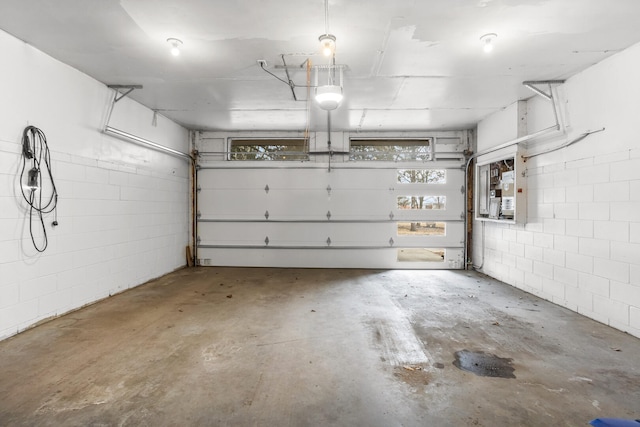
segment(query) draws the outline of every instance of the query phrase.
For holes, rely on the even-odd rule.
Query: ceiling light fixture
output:
[[[343,99],[343,94],[342,87],[337,85],[324,85],[316,88],[316,94],[315,98],[321,108],[325,110],[334,110],[339,106]]]
[[[180,54],[180,47],[183,43],[182,41],[176,38],[169,38],[165,41],[170,44],[171,48],[170,53],[174,56],[179,56]]]
[[[342,84],[343,80],[343,66],[334,63],[329,65],[320,65],[315,67],[316,71],[315,78],[315,98],[321,108],[328,111],[338,108],[344,97]],[[326,84],[322,85],[318,84],[319,80],[326,78]]]
[[[487,33],[480,37],[480,41],[483,42],[483,49],[485,53],[489,53],[493,50],[494,46],[494,41],[496,37],[497,39],[497,34],[493,33]]]
[[[327,33],[319,36],[319,39],[321,47],[321,51],[324,56],[330,56],[335,54],[336,40],[335,36]]]

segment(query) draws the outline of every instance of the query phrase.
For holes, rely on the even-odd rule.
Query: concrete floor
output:
[[[476,273],[456,271],[296,270],[292,269],[187,268],[40,326],[0,343],[0,425],[77,426],[327,426],[587,426],[589,420],[599,417],[640,418],[640,340],[636,339]],[[505,358],[514,378],[479,376],[454,366],[455,353],[464,350]],[[482,363],[477,368],[497,369],[490,362]]]

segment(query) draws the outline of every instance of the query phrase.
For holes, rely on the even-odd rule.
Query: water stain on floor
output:
[[[466,350],[455,352],[455,360],[453,364],[460,369],[473,373],[479,376],[503,378],[516,378],[512,364],[513,360],[509,358],[502,358],[492,354],[488,354],[480,351],[474,352]]]

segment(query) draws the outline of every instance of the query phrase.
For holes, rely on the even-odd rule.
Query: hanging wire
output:
[[[55,212],[53,225],[57,226],[57,211],[58,195],[51,168],[51,157],[45,134],[35,126],[28,126],[23,130],[22,143],[22,156],[23,162],[20,177],[22,194],[29,207],[29,229],[32,242],[37,252],[44,252],[49,244],[44,220],[44,214]],[[39,246],[36,242],[33,229],[34,217],[40,224],[43,234],[43,243]],[[51,192],[48,198],[42,196],[45,191],[42,171],[44,166],[46,170],[48,179],[51,185]],[[25,174],[27,163],[31,163],[31,169],[27,172],[27,176],[25,180]]]
[[[329,7],[328,0],[325,0],[325,34],[330,34],[329,31]]]

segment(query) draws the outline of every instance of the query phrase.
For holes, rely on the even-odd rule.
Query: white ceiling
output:
[[[193,130],[281,130],[326,129],[326,113],[312,103],[308,120],[305,60],[310,59],[315,66],[328,63],[319,53],[318,35],[325,33],[325,0],[1,0],[0,5],[0,28],[106,84],[140,84],[145,86],[129,95],[134,99]],[[640,40],[640,0],[329,0],[329,32],[337,37],[336,63],[346,65],[343,104],[331,114],[332,129],[373,131],[469,129],[488,114],[534,94],[522,86],[524,80],[565,79]],[[258,67],[257,60],[266,59],[268,70],[286,80],[282,59],[284,55],[299,100],[295,102],[290,88]],[[494,52],[485,55],[479,37],[488,32],[498,33]],[[184,43],[180,57],[170,56],[166,38],[179,37]]]

